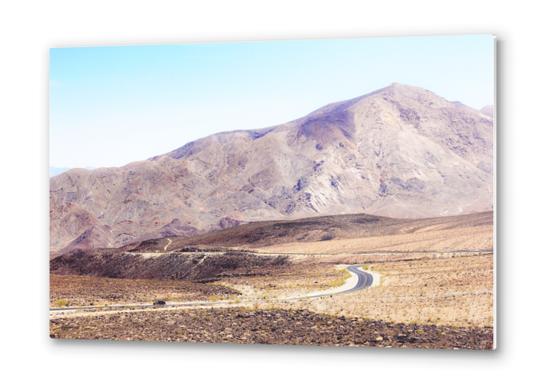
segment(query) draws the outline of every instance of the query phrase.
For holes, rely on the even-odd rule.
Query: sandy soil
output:
[[[288,268],[276,269],[265,275],[257,276],[246,276],[228,277],[221,280],[221,284],[243,293],[243,297],[250,297],[256,300],[261,300],[283,298],[304,295],[308,295],[315,292],[325,291],[343,286],[352,275],[346,271],[345,265],[336,265],[332,263],[312,262],[306,263],[298,263],[289,265]]]
[[[57,275],[50,274],[50,305],[54,307],[65,306],[96,305],[151,302],[155,300],[180,301],[227,298],[237,296],[239,292],[231,288],[218,284],[203,284],[186,281],[174,280],[128,279],[119,279],[90,276]]]
[[[381,281],[380,285],[361,291],[349,294],[315,299],[302,302],[288,304],[289,308],[308,309],[321,313],[388,321],[463,326],[493,326],[493,264],[491,255],[478,256],[379,263],[368,264],[369,270],[379,273]]]
[[[236,308],[213,308],[128,310],[116,313],[97,313],[82,317],[52,318],[51,334],[55,337],[227,342],[247,342],[340,345],[408,346],[427,348],[491,348],[493,317],[493,283],[492,226],[486,223],[492,218],[488,213],[468,217],[478,219],[471,224],[463,217],[433,220],[371,228],[371,235],[354,238],[333,238],[328,240],[278,243],[272,246],[252,247],[250,252],[217,250],[212,257],[206,256],[210,251],[192,251],[194,255],[186,256],[181,248],[161,256],[137,259],[136,266],[151,263],[157,271],[171,272],[170,265],[182,269],[187,265],[191,268],[186,280],[172,280],[173,276],[163,273],[156,275],[163,280],[109,278],[89,276],[51,276],[51,306],[152,302],[158,299],[180,302],[188,301],[229,302]],[[343,267],[354,263],[374,274],[376,282],[371,288],[346,294],[289,301],[280,299],[302,296],[318,291],[333,290],[349,282],[350,275]],[[266,235],[257,229],[239,230],[238,238],[254,239]],[[255,270],[254,263],[262,257],[283,262],[260,263]],[[285,228],[271,225],[277,236],[283,239],[292,236],[280,236]],[[169,244],[169,249],[176,246],[175,241],[159,243],[161,251]],[[314,237],[319,238],[322,223],[317,220]],[[121,269],[124,258],[112,265]],[[290,233],[297,236],[299,228],[294,226]],[[152,250],[143,247],[139,252]]]
[[[258,248],[261,252],[272,253],[330,254],[350,253],[378,251],[395,251],[412,252],[421,251],[425,252],[432,251],[443,251],[452,252],[462,250],[490,250],[493,246],[493,230],[491,225],[440,230],[430,230],[425,228],[421,231],[410,233],[367,237],[351,239],[341,239],[326,241],[287,243]]]

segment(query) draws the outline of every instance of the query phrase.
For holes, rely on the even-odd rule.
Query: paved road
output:
[[[333,292],[326,292],[313,294],[303,297],[298,298],[314,298],[330,296],[349,293],[367,288],[371,286],[373,282],[373,276],[369,273],[362,270],[357,266],[353,265],[349,265],[346,269],[352,274],[357,277],[356,284],[352,287],[344,289],[339,291]]]
[[[237,301],[234,303],[226,300],[214,302],[206,301],[180,302],[174,302],[157,306],[150,303],[122,304],[113,304],[107,307],[101,306],[84,306],[60,307],[50,308],[50,314],[60,316],[71,313],[94,312],[108,312],[113,311],[136,310],[168,308],[196,308],[242,306],[256,302],[252,299],[247,301]],[[346,268],[351,274],[357,277],[356,283],[352,288],[350,283],[344,283],[344,289],[339,288],[332,291],[325,291],[282,299],[272,299],[272,301],[293,301],[303,299],[309,299],[323,297],[328,297],[336,295],[349,293],[370,287],[373,282],[373,277],[370,273],[360,270],[358,266],[351,265]]]
[[[348,271],[353,273],[357,275],[358,276],[358,280],[356,286],[348,290],[341,292],[344,293],[348,293],[354,291],[359,290],[370,287],[372,285],[373,281],[373,277],[370,273],[360,270],[358,267],[354,266],[348,266],[347,269]]]

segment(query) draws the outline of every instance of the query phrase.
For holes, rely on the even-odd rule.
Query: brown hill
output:
[[[170,237],[146,240],[115,249],[72,250],[52,259],[50,263],[51,272],[58,274],[74,274],[132,278],[190,279],[197,280],[221,277],[232,274],[241,275],[263,273],[270,268],[282,267],[289,264],[290,256],[297,254],[308,254],[324,256],[321,260],[332,260],[334,255],[348,253],[349,260],[353,260],[351,255],[371,253],[374,260],[383,260],[382,251],[386,255],[408,253],[408,257],[413,257],[410,252],[452,252],[457,253],[490,252],[492,247],[492,211],[466,215],[421,219],[398,219],[360,214],[317,217],[285,221],[271,221],[243,224],[235,227],[186,238],[182,237]]]
[[[388,87],[358,98],[328,105],[298,120],[266,129],[220,133],[195,141],[169,153],[122,167],[91,170],[74,169],[52,178],[50,187],[51,251],[93,247],[115,247],[145,239],[177,235],[186,236],[254,221],[287,219],[334,214],[364,213],[405,218],[414,218],[461,214],[492,209],[492,117],[459,103],[450,102],[426,90],[394,83]]]
[[[466,248],[479,249],[484,248],[484,242],[476,241],[472,246],[468,242],[462,243],[456,231],[467,230],[473,237],[478,227],[491,239],[492,234],[493,212],[484,212],[464,215],[419,219],[399,219],[360,214],[315,217],[285,221],[266,221],[250,223],[191,237],[171,237],[145,240],[127,245],[116,250],[120,252],[158,252],[180,250],[190,251],[192,246],[203,250],[219,247],[235,247],[245,249],[260,249],[272,246],[279,247],[284,243],[288,247],[295,243],[300,250],[312,243],[319,243],[322,248],[337,241],[381,238],[379,249],[386,249],[394,244],[387,244],[385,238],[391,239],[395,236],[405,236],[416,237],[415,241],[424,241],[425,234],[432,234],[455,230],[454,245],[451,249],[458,251]],[[365,251],[365,247],[361,246],[356,251]],[[493,245],[489,244],[486,248],[491,249]]]

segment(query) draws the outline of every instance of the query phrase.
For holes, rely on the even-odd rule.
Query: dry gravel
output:
[[[292,309],[305,309],[337,316],[359,317],[396,323],[408,322],[449,326],[472,327],[489,327],[493,325],[493,255],[478,256],[366,264],[369,270],[380,273],[381,285],[346,295],[342,295],[292,303],[286,307]]]
[[[149,302],[160,299],[170,301],[184,301],[208,299],[212,297],[227,297],[240,294],[234,289],[217,284],[206,284],[175,280],[129,279],[123,279],[88,276],[58,275],[50,274],[50,305],[54,307],[60,304],[72,306],[77,305],[94,305]]]
[[[304,310],[264,310],[214,309],[204,309],[188,311],[150,311],[121,313],[88,317],[58,319],[49,321],[51,338],[170,341],[185,342],[286,344],[303,345],[400,347],[440,349],[444,348],[469,349],[491,349],[493,333],[491,327],[467,328],[428,325],[398,324],[324,315]]]

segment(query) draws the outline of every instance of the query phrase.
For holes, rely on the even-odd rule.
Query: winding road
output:
[[[372,274],[362,270],[358,267],[352,265],[347,267],[348,271],[357,275],[358,279],[356,285],[352,288],[348,290],[341,292],[344,293],[348,293],[354,291],[359,290],[370,287],[373,283],[373,276]]]
[[[368,272],[363,270],[359,267],[355,265],[350,265],[345,268],[352,276],[341,286],[334,289],[310,293],[305,295],[289,298],[295,300],[299,299],[323,297],[336,295],[350,293],[355,291],[364,289],[370,287],[373,283],[374,279],[372,274]]]
[[[76,316],[79,314],[92,314],[96,315],[104,313],[119,312],[129,310],[168,309],[183,308],[239,307],[261,302],[261,300],[248,299],[244,301],[231,301],[227,300],[214,302],[206,301],[176,302],[172,302],[161,305],[155,305],[151,303],[123,304],[114,304],[106,306],[84,306],[56,307],[50,308],[50,318],[58,318],[66,316]],[[350,265],[345,268],[352,275],[344,284],[339,287],[323,291],[319,291],[301,295],[284,298],[276,298],[265,301],[278,302],[284,302],[325,297],[331,297],[335,295],[350,293],[370,287],[374,281],[373,275],[369,272],[361,270],[357,265]]]

